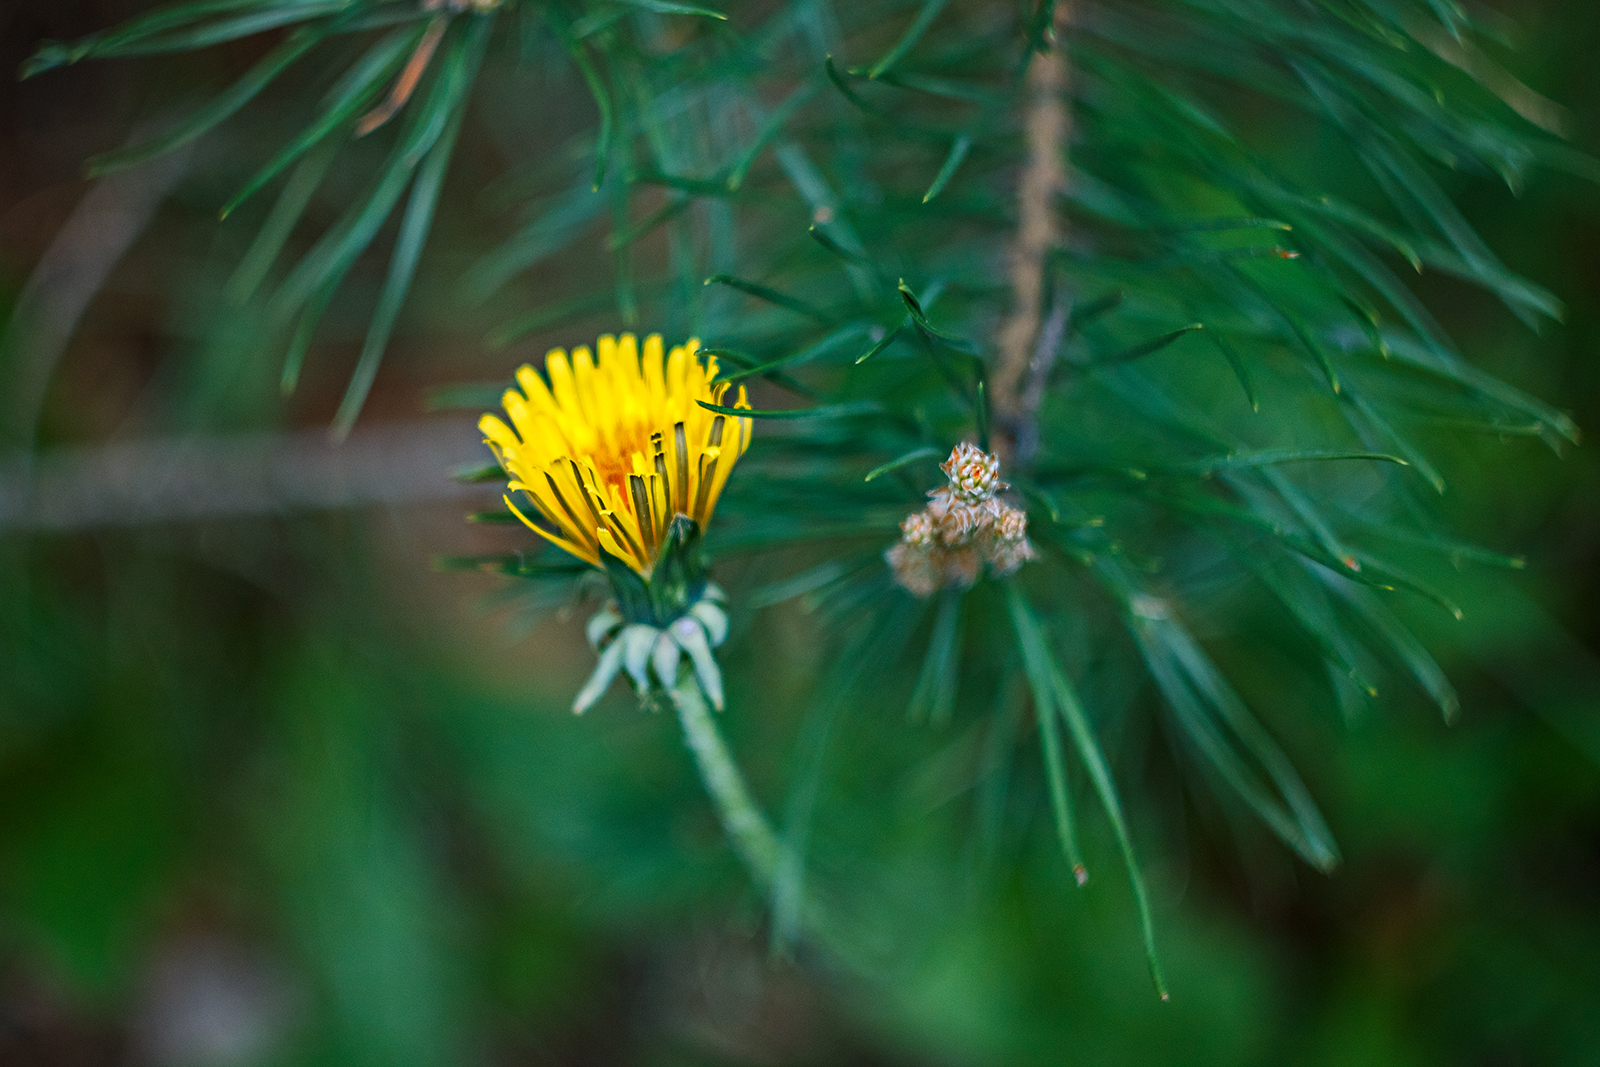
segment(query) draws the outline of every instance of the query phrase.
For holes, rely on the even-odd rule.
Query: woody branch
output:
[[[1048,258],[1064,239],[1064,226],[1054,203],[1066,186],[1066,151],[1072,119],[1066,101],[1070,72],[1064,45],[1069,13],[1067,2],[1056,2],[1046,37],[1047,50],[1033,57],[1026,76],[1023,123],[1027,152],[1018,187],[1018,227],[1008,266],[1013,305],[997,336],[998,354],[991,378],[991,395],[999,428],[998,447],[1025,462],[1036,446],[1038,408],[1048,370],[1064,326],[1065,302],[1058,300],[1050,321],[1042,323]]]

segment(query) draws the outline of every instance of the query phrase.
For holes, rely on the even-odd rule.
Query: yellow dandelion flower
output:
[[[507,495],[506,502],[526,525],[573,555],[600,566],[602,548],[648,579],[674,516],[683,514],[705,529],[733,467],[749,446],[753,420],[707,411],[697,401],[721,404],[728,383],[713,383],[718,369],[715,357],[699,358],[697,339],[664,352],[661,336],[652,333],[640,348],[633,334],[599,337],[597,359],[587,347],[551,350],[546,357],[547,380],[526,364],[515,373],[521,391],[509,390],[502,400],[510,425],[492,413],[482,416],[479,427],[510,479],[509,490],[524,492],[556,532],[552,533],[522,514]],[[742,385],[734,407],[750,407]]]

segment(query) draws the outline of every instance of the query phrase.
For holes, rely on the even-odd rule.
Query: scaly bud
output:
[[[929,505],[901,521],[902,540],[885,553],[899,585],[922,598],[946,586],[969,587],[975,583],[986,563],[998,577],[1011,573],[1036,555],[1026,536],[1027,520],[1025,512],[998,499],[997,494],[1009,487],[999,479],[998,458],[968,443],[958,444],[942,467],[950,483],[928,493]]]
[[[941,468],[949,479],[952,495],[965,502],[979,503],[992,497],[1007,486],[999,480],[999,461],[997,457],[969,443],[963,442],[956,446]]]
[[[935,518],[926,510],[910,514],[901,524],[902,540],[905,544],[915,546],[927,546],[933,543],[938,533],[938,528]]]

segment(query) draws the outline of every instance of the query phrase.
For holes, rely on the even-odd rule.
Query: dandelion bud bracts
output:
[[[724,704],[723,680],[713,650],[725,641],[729,632],[725,595],[716,585],[707,584],[698,598],[683,615],[662,626],[626,621],[615,602],[608,603],[590,621],[585,630],[591,645],[600,655],[596,668],[573,702],[573,712],[580,715],[598,700],[624,670],[642,699],[659,687],[665,691],[676,685],[686,658],[695,680],[712,706],[720,710]]]
[[[965,588],[975,584],[985,565],[998,577],[1012,573],[1037,555],[1026,535],[1027,518],[1024,512],[1000,499],[999,495],[1010,487],[999,478],[999,459],[967,442],[958,445],[941,467],[949,483],[929,493],[928,507],[907,517],[901,524],[902,539],[884,554],[899,584],[915,595],[926,597],[944,587]]]

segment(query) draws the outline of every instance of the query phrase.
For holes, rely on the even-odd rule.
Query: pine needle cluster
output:
[[[1354,715],[1388,678],[1408,678],[1450,718],[1458,697],[1403,617],[1413,601],[1456,614],[1449,593],[1412,573],[1401,557],[1416,548],[1496,566],[1519,562],[1452,540],[1434,503],[1447,487],[1436,456],[1459,433],[1538,437],[1558,449],[1578,432],[1561,411],[1468,364],[1418,289],[1418,277],[1443,275],[1480,290],[1532,328],[1563,313],[1552,294],[1505,268],[1451,201],[1463,181],[1501,182],[1515,193],[1538,166],[1593,171],[1560,137],[1560,111],[1497,67],[1480,44],[1498,32],[1490,14],[1458,0],[860,0],[795,0],[717,8],[672,0],[520,0],[469,4],[384,0],[209,0],[165,8],[85,41],[42,46],[25,74],[88,59],[156,55],[272,33],[275,42],[246,74],[154,140],[95,159],[98,173],[135,164],[206,134],[300,66],[322,87],[294,138],[271,149],[222,214],[259,195],[276,197],[231,287],[261,310],[292,390],[323,315],[360,257],[387,254],[386,277],[335,426],[348,431],[370,390],[426,245],[454,153],[501,109],[521,108],[484,69],[533,66],[550,85],[581,86],[592,102],[574,134],[542,145],[509,176],[529,220],[482,256],[460,282],[467,297],[484,300],[551,262],[575,264],[490,340],[586,336],[594,319],[701,338],[722,383],[750,389],[755,435],[703,544],[715,564],[750,556],[774,576],[759,589],[726,582],[732,615],[795,600],[827,624],[828,685],[849,692],[910,663],[913,719],[989,716],[982,680],[1026,677],[1055,827],[1074,870],[1083,872],[1073,781],[1081,775],[1118,841],[1151,938],[1144,882],[1103,734],[1110,719],[1145,707],[1079,696],[1085,673],[1142,680],[1184,755],[1319,871],[1334,868],[1340,851],[1296,767],[1217,662],[1249,658],[1226,626],[1228,591],[1247,588],[1278,601],[1338,705]],[[952,583],[927,600],[902,591],[883,555],[940,477],[934,461],[962,443],[1001,455],[1036,558],[1006,580]],[[362,137],[388,145],[387,157],[325,232],[303,234],[305,205]],[[541,588],[574,580],[554,548],[543,562],[487,561]],[[453,389],[450,399],[481,410],[498,404],[501,389]],[[766,862],[780,884],[802,865]]]

